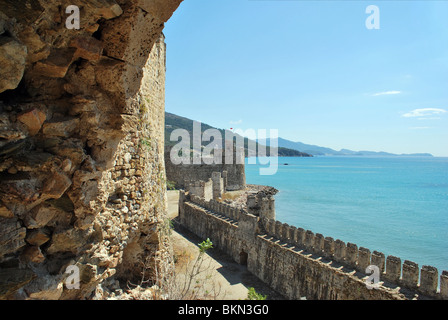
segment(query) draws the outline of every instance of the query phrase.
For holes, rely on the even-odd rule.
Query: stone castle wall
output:
[[[208,181],[199,181],[185,182],[185,186],[186,190],[188,190],[189,193],[197,196],[203,198],[208,201],[213,198],[213,182],[210,178]]]
[[[173,269],[171,249],[166,232],[166,204],[164,154],[164,125],[165,43],[161,33],[165,24],[182,0],[119,0],[71,1],[0,0],[0,62],[2,76],[0,82],[0,299],[77,299],[106,297],[108,288],[116,288],[116,280],[133,281],[140,278],[144,262],[149,285],[169,283]],[[69,276],[65,272],[70,264],[79,267],[81,280],[79,289],[68,289],[64,281]],[[69,15],[65,10],[70,4],[80,8],[80,29],[67,29],[65,22]]]
[[[225,155],[223,152],[223,161],[219,164],[173,164],[170,158],[170,150],[168,147],[165,153],[165,163],[167,180],[175,182],[178,188],[185,188],[185,181],[206,181],[211,177],[214,172],[220,172],[225,180],[225,190],[231,191],[232,190],[238,190],[243,189],[246,185],[244,158],[237,162],[235,158],[237,154],[234,152],[234,159],[233,163],[226,163],[225,159]]]
[[[424,265],[420,270],[417,264],[392,256],[385,257],[382,253],[348,243],[288,225],[272,219],[266,218],[266,214],[255,215],[214,200],[207,201],[202,198],[181,191],[179,202],[179,214],[182,225],[204,239],[209,237],[215,246],[230,255],[236,261],[246,265],[249,271],[289,299],[299,299],[303,297],[310,299],[371,299],[375,300],[390,299],[396,300],[407,299],[448,299],[448,274],[445,270],[440,276],[436,268]],[[378,288],[368,289],[366,285],[366,267],[370,265],[377,265],[380,270],[380,284]],[[271,209],[266,209],[268,215]],[[440,291],[438,288],[440,279]]]

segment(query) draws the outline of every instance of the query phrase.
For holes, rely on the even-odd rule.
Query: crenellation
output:
[[[203,200],[202,205],[208,212],[209,210],[209,201],[211,200],[207,201]]]
[[[260,197],[259,195],[258,199],[259,207],[259,215],[262,217],[266,217],[271,219],[275,219],[275,202],[274,197],[271,196],[267,197]]]
[[[287,232],[288,242],[293,245],[294,243],[294,233],[296,228],[293,226],[289,226],[287,230]]]
[[[249,213],[243,210],[244,209],[240,209],[236,211],[238,212],[237,213],[236,220],[239,221],[243,215],[247,215]]]
[[[356,268],[357,264],[358,256],[358,249],[357,245],[352,243],[348,242],[346,248],[346,261],[347,265],[353,268]]]
[[[389,281],[393,283],[398,283],[400,279],[401,275],[401,259],[397,257],[389,255],[386,259],[386,271],[384,275],[384,278]],[[372,264],[374,264],[373,262],[372,260]]]
[[[448,299],[448,271],[442,271],[442,273],[440,277],[440,295],[442,299]]]
[[[227,184],[228,174],[227,170],[223,170],[221,173],[221,174],[223,181],[223,190],[227,190]]]
[[[235,211],[239,209],[233,207],[230,205],[228,205],[228,212],[229,218],[234,219],[234,218],[236,214],[235,212],[237,212]]]
[[[260,228],[260,232],[264,232],[262,233],[269,235],[269,226],[270,228],[269,219],[267,218],[262,218],[264,219],[260,219],[260,223],[261,227]]]
[[[328,259],[332,259],[333,258],[335,249],[334,244],[334,239],[331,237],[325,237],[324,240],[324,252],[323,250],[324,257]]]
[[[270,219],[271,223],[271,233],[270,235],[275,238],[276,236],[276,220]]]
[[[404,286],[409,288],[411,289],[415,289],[418,287],[419,277],[419,269],[418,265],[414,262],[407,260],[406,259],[403,263],[402,268],[402,282]]]
[[[322,234],[318,233],[317,232],[315,236],[314,247],[314,253],[320,255],[324,254],[323,253],[324,247],[324,237]]]
[[[224,185],[224,181],[222,177],[222,173],[220,172],[212,172],[211,179],[213,183],[213,198],[216,199],[220,198],[224,192],[225,190]]]
[[[273,227],[274,229],[274,220],[266,218],[265,221],[266,221],[265,226],[266,233],[270,236],[273,236],[274,232]]]
[[[185,180],[184,184],[185,186],[185,190],[189,193],[204,199],[207,200],[213,199],[213,188],[214,184],[211,178],[206,181],[201,181],[203,180],[197,181]]]
[[[305,249],[311,252],[313,252],[314,244],[314,240],[315,236],[313,232],[311,230],[307,230],[305,233]]]
[[[226,217],[230,217],[230,206],[228,204],[224,203],[223,204],[223,213]]]
[[[235,214],[235,210],[237,209],[230,206],[228,206],[227,213],[228,213],[228,217],[233,220],[234,220]]]
[[[374,251],[373,251],[371,255],[371,264],[377,266],[379,269],[381,274],[383,274],[385,271],[385,256],[382,252]]]
[[[288,243],[290,242],[289,235],[289,225],[287,223],[283,223],[282,228],[281,240]]]
[[[420,283],[419,290],[424,294],[426,294],[432,296],[436,295],[438,286],[438,270],[434,267],[425,265],[421,267],[420,276]]]
[[[342,240],[338,239],[334,242],[334,260],[340,263],[344,263],[346,254],[346,244]]]
[[[219,212],[219,213],[225,216],[227,216],[228,215],[227,210],[228,207],[227,206],[225,203],[220,203],[218,204]]]
[[[220,214],[225,217],[228,217],[228,212],[227,208],[228,209],[226,205],[224,204],[220,204],[218,205],[220,209],[218,212]]]
[[[216,200],[212,199],[209,202],[210,207],[210,211],[215,212],[217,212],[217,204]]]
[[[226,211],[227,207],[225,203],[218,203],[218,213],[222,214],[223,216],[227,216],[227,212]]]
[[[249,194],[247,197],[247,207],[249,210],[252,209],[256,209],[257,207],[257,199],[255,195],[256,194]]]
[[[358,259],[357,270],[363,273],[365,273],[368,266],[371,265],[371,253],[369,249],[363,247],[359,247],[358,254]]]
[[[226,204],[226,214],[228,218],[232,218],[233,210],[233,209],[230,205]]]
[[[240,209],[236,208],[232,208],[232,212],[231,217],[232,219],[238,221],[239,219],[240,213]]]
[[[304,248],[305,242],[305,231],[304,229],[299,227],[295,230],[294,239],[294,243],[300,248]]]
[[[216,212],[214,213],[218,213],[222,212],[221,207],[221,203],[220,203],[217,201],[213,199],[214,200],[209,200],[212,201],[213,206],[212,207],[212,211]]]
[[[283,229],[283,224],[281,222],[277,220],[275,223],[275,238],[279,239],[280,240],[281,240]]]

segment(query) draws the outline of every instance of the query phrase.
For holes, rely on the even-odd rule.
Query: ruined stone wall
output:
[[[208,181],[192,181],[190,182],[186,181],[185,184],[186,191],[190,193],[199,197],[203,198],[208,201],[208,200],[213,199],[213,186],[214,188],[213,182],[210,178]]]
[[[303,297],[310,299],[371,299],[375,300],[386,299],[448,299],[448,274],[445,270],[439,277],[437,269],[429,266],[418,267],[415,263],[408,261],[401,263],[401,259],[364,248],[348,243],[298,228],[270,219],[263,219],[247,212],[213,200],[208,201],[181,191],[179,203],[181,224],[204,239],[209,238],[215,246],[228,254],[236,261],[247,265],[249,271],[289,299],[299,299]],[[366,267],[370,265],[377,265],[380,270],[379,288],[368,289],[366,285]],[[440,290],[437,289],[440,281]]]
[[[162,284],[169,281],[172,270],[172,256],[166,232],[166,204],[164,156],[164,120],[165,44],[161,33],[165,23],[182,0],[72,0],[68,1],[0,0],[0,299],[79,299],[105,296],[109,287],[118,287],[115,280],[132,281],[141,278],[141,270],[145,269],[150,284]],[[68,265],[76,265],[80,271],[80,288],[69,290],[64,284]],[[68,29],[65,24],[67,17],[66,9],[70,4],[80,8],[80,29]]]
[[[219,172],[222,174],[226,171],[225,185],[226,185],[225,189],[229,191],[245,189],[246,184],[244,158],[238,162],[234,159],[233,163],[226,164],[224,155],[221,164],[173,164],[170,158],[170,149],[165,150],[165,163],[167,179],[168,181],[172,181],[176,183],[176,187],[181,188],[185,188],[184,180],[191,181],[206,181],[211,177],[214,172]],[[235,153],[234,157],[236,157]]]

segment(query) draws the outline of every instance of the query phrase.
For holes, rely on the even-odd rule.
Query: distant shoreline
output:
[[[322,155],[300,156],[289,156],[279,155],[276,157],[287,158],[311,158],[316,157],[323,158],[328,157],[328,158],[332,157],[339,158],[429,158],[427,159],[436,158],[448,158],[448,156],[444,156],[424,155],[371,155],[336,155],[330,154],[328,155]],[[256,158],[259,156],[251,156],[249,157],[245,157],[248,158]],[[270,156],[265,156],[268,157]]]

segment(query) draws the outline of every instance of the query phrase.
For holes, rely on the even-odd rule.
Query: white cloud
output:
[[[373,94],[372,96],[390,95],[401,94],[401,91],[384,91],[386,92],[381,92]]]
[[[434,119],[433,115],[439,115],[447,112],[446,110],[438,108],[423,108],[421,109],[416,109],[402,115],[404,117],[410,118],[415,117],[429,119]]]
[[[418,120],[438,120],[442,118],[440,117],[420,117],[422,118],[418,118]]]
[[[244,121],[240,119],[241,120],[234,121],[230,121],[230,124],[237,125],[242,123]]]

